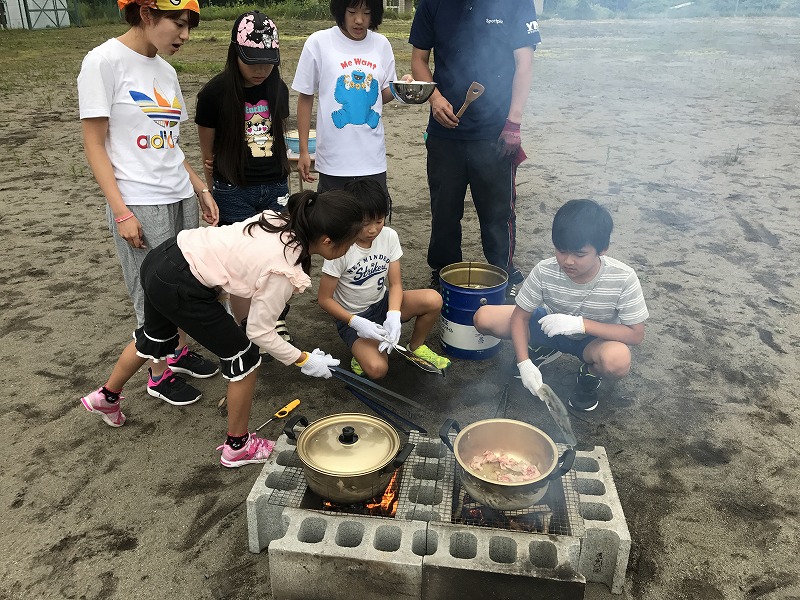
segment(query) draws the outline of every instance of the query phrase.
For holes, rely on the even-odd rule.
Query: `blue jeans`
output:
[[[596,337],[588,335],[580,339],[574,339],[568,336],[562,335],[556,335],[550,338],[542,331],[541,326],[537,321],[548,314],[544,307],[539,307],[533,312],[529,323],[530,339],[529,346],[534,349],[538,346],[543,346],[557,350],[561,352],[575,356],[583,361],[583,353],[585,349]]]
[[[273,210],[280,212],[285,210],[289,194],[288,179],[281,182],[243,187],[238,186],[217,180],[214,181],[212,193],[220,211],[220,225],[226,225],[245,220],[265,210]]]

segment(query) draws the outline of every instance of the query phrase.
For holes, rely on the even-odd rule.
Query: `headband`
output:
[[[189,10],[200,14],[200,8],[197,0],[118,0],[117,2],[119,9],[123,9],[128,5],[133,3],[155,9],[165,11]]]

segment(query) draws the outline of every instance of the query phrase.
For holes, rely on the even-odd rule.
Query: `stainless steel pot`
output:
[[[561,477],[572,467],[575,457],[575,451],[570,447],[559,458],[557,447],[551,438],[541,430],[524,422],[508,419],[491,419],[475,422],[462,429],[454,419],[447,419],[440,430],[440,438],[453,452],[458,464],[457,468],[462,486],[473,499],[497,510],[506,511],[524,509],[537,503],[546,493],[551,480]],[[473,459],[488,450],[506,455],[536,466],[541,474],[535,480],[516,482],[503,482],[491,479],[484,474],[469,467]],[[449,433],[452,428],[458,433],[453,444],[450,440]]]
[[[343,413],[328,416],[311,423],[302,415],[296,415],[287,421],[283,432],[291,439],[297,441],[296,451],[303,464],[305,477],[309,488],[320,496],[336,503],[349,504],[361,502],[383,494],[389,484],[394,473],[406,460],[414,447],[413,443],[402,446],[398,433],[390,424],[374,416],[358,413]],[[295,427],[299,424],[304,427],[299,436],[295,434]]]

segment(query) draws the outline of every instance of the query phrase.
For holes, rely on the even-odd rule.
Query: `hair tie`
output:
[[[315,190],[309,195],[307,202],[307,206],[309,206],[310,207],[317,198],[318,194]]]

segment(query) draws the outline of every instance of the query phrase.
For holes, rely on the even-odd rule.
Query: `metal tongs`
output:
[[[395,350],[407,360],[419,368],[427,372],[433,373],[444,376],[446,374],[431,362],[416,355],[406,347],[398,344],[392,344],[394,350]]]
[[[368,395],[374,399],[376,393],[384,395],[399,401],[407,405],[422,411],[427,410],[424,406],[402,395],[387,389],[367,379],[363,378],[337,366],[328,367],[334,376],[363,394]]]

